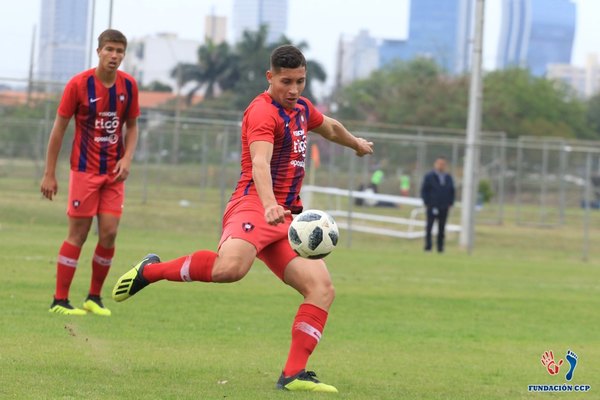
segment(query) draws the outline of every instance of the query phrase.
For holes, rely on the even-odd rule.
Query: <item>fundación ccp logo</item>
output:
[[[591,387],[589,384],[575,384],[566,383],[562,384],[540,384],[528,385],[528,392],[586,392],[590,391]],[[562,358],[556,361],[552,350],[548,350],[543,353],[540,360],[547,373],[552,376],[556,376],[560,374],[563,365],[564,361]],[[572,381],[579,358],[576,353],[568,349],[565,358],[568,364],[568,369],[564,376],[567,382],[571,382]]]

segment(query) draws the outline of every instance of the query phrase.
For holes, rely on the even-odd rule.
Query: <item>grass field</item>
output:
[[[600,245],[596,224],[590,262],[580,262],[580,228],[540,229],[513,226],[479,227],[476,252],[470,256],[460,250],[452,238],[444,255],[422,253],[421,242],[355,235],[351,249],[342,240],[339,248],[327,259],[338,292],[323,339],[308,365],[325,381],[341,389],[337,396],[277,392],[273,387],[287,355],[291,321],[301,297],[283,285],[259,262],[242,282],[228,285],[157,283],[123,304],[113,303],[108,294],[117,277],[148,251],[155,251],[165,259],[216,246],[220,216],[216,192],[203,193],[165,185],[142,205],[139,186],[131,185],[118,240],[117,254],[103,295],[114,316],[70,318],[47,313],[54,285],[56,252],[66,233],[64,192],[52,203],[40,200],[35,181],[0,177],[0,307],[2,311],[0,343],[0,399],[300,399],[333,397],[341,399],[517,399],[548,398],[595,399],[600,388]],[[592,385],[590,393],[544,394],[527,392],[528,384],[565,384],[566,360],[558,376],[550,376],[540,363],[540,355],[551,348],[559,359],[571,348],[580,358],[572,383]],[[79,304],[86,294],[90,276],[90,261],[96,237],[91,234],[82,254],[71,292],[71,301]],[[180,198],[192,199],[189,208],[178,207]]]

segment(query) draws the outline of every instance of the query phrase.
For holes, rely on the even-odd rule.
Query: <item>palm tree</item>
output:
[[[197,84],[187,93],[187,103],[190,104],[193,97],[199,89],[204,88],[204,98],[209,99],[214,97],[217,89],[224,90],[231,89],[236,81],[238,72],[235,53],[234,55],[227,43],[216,44],[210,40],[206,43],[198,48],[198,62],[194,64],[181,63],[176,66],[170,75],[177,79],[179,85],[182,86],[190,82],[194,82]]]
[[[295,44],[287,36],[282,36],[277,42],[270,44],[267,43],[267,39],[268,29],[266,25],[262,25],[258,31],[253,32],[245,31],[241,40],[236,47],[236,51],[238,58],[239,80],[235,86],[235,91],[237,98],[236,104],[240,107],[245,107],[257,94],[266,89],[267,84],[265,78],[265,73],[269,68],[269,60],[271,52],[278,46],[286,44],[291,44],[302,50],[308,49],[308,45],[305,41]],[[307,85],[304,92],[305,96],[313,98],[312,83],[318,81],[324,82],[326,78],[326,74],[321,64],[313,60],[307,60]]]

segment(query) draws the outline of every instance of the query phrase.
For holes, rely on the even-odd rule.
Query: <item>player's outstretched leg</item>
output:
[[[578,358],[578,357],[575,353],[570,350],[569,349],[565,358],[569,362],[570,366],[570,368],[566,375],[566,380],[569,381],[572,379],[575,368],[577,364]]]
[[[113,289],[112,296],[115,301],[120,302],[127,299],[148,285],[149,281],[143,277],[143,271],[145,266],[151,264],[160,262],[160,258],[155,254],[148,254],[137,264],[134,267],[119,278]]]

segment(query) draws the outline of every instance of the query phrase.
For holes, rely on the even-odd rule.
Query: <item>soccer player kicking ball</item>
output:
[[[119,279],[113,290],[113,298],[117,301],[124,301],[151,283],[164,279],[172,281],[233,282],[240,280],[247,274],[257,256],[283,281],[305,297],[292,324],[292,340],[288,358],[276,388],[294,391],[338,392],[336,388],[319,381],[314,372],[305,370],[308,359],[321,337],[334,296],[334,289],[325,263],[321,260],[312,260],[298,257],[288,244],[287,233],[293,214],[301,212],[302,204],[299,195],[305,171],[306,134],[312,130],[329,140],[353,149],[359,157],[373,152],[373,143],[353,136],[337,121],[321,114],[308,99],[301,97],[306,81],[306,60],[298,48],[288,45],[276,48],[271,55],[270,70],[266,72],[269,89],[255,98],[245,111],[242,124],[241,177],[224,213],[222,235],[217,253],[204,250],[164,263],[154,254],[148,255]]]
[[[52,200],[59,190],[55,174],[58,155],[70,119],[75,115],[75,135],[70,158],[71,166],[67,209],[68,221],[68,234],[59,251],[56,278],[56,290],[49,312],[72,315],[85,315],[87,311],[108,317],[112,314],[103,304],[100,296],[102,287],[109,270],[115,250],[115,240],[124,200],[124,182],[127,178],[138,137],[137,118],[140,114],[137,85],[134,79],[118,69],[125,55],[127,39],[120,31],[109,29],[99,35],[97,52],[99,59],[97,67],[83,72],[73,77],[66,85],[49,139],[45,171],[40,190],[45,197]],[[92,277],[89,292],[82,309],[73,307],[69,301],[69,290],[77,266],[81,248],[85,242],[94,216],[97,216],[99,237],[92,262]],[[125,135],[122,128],[126,124]]]

